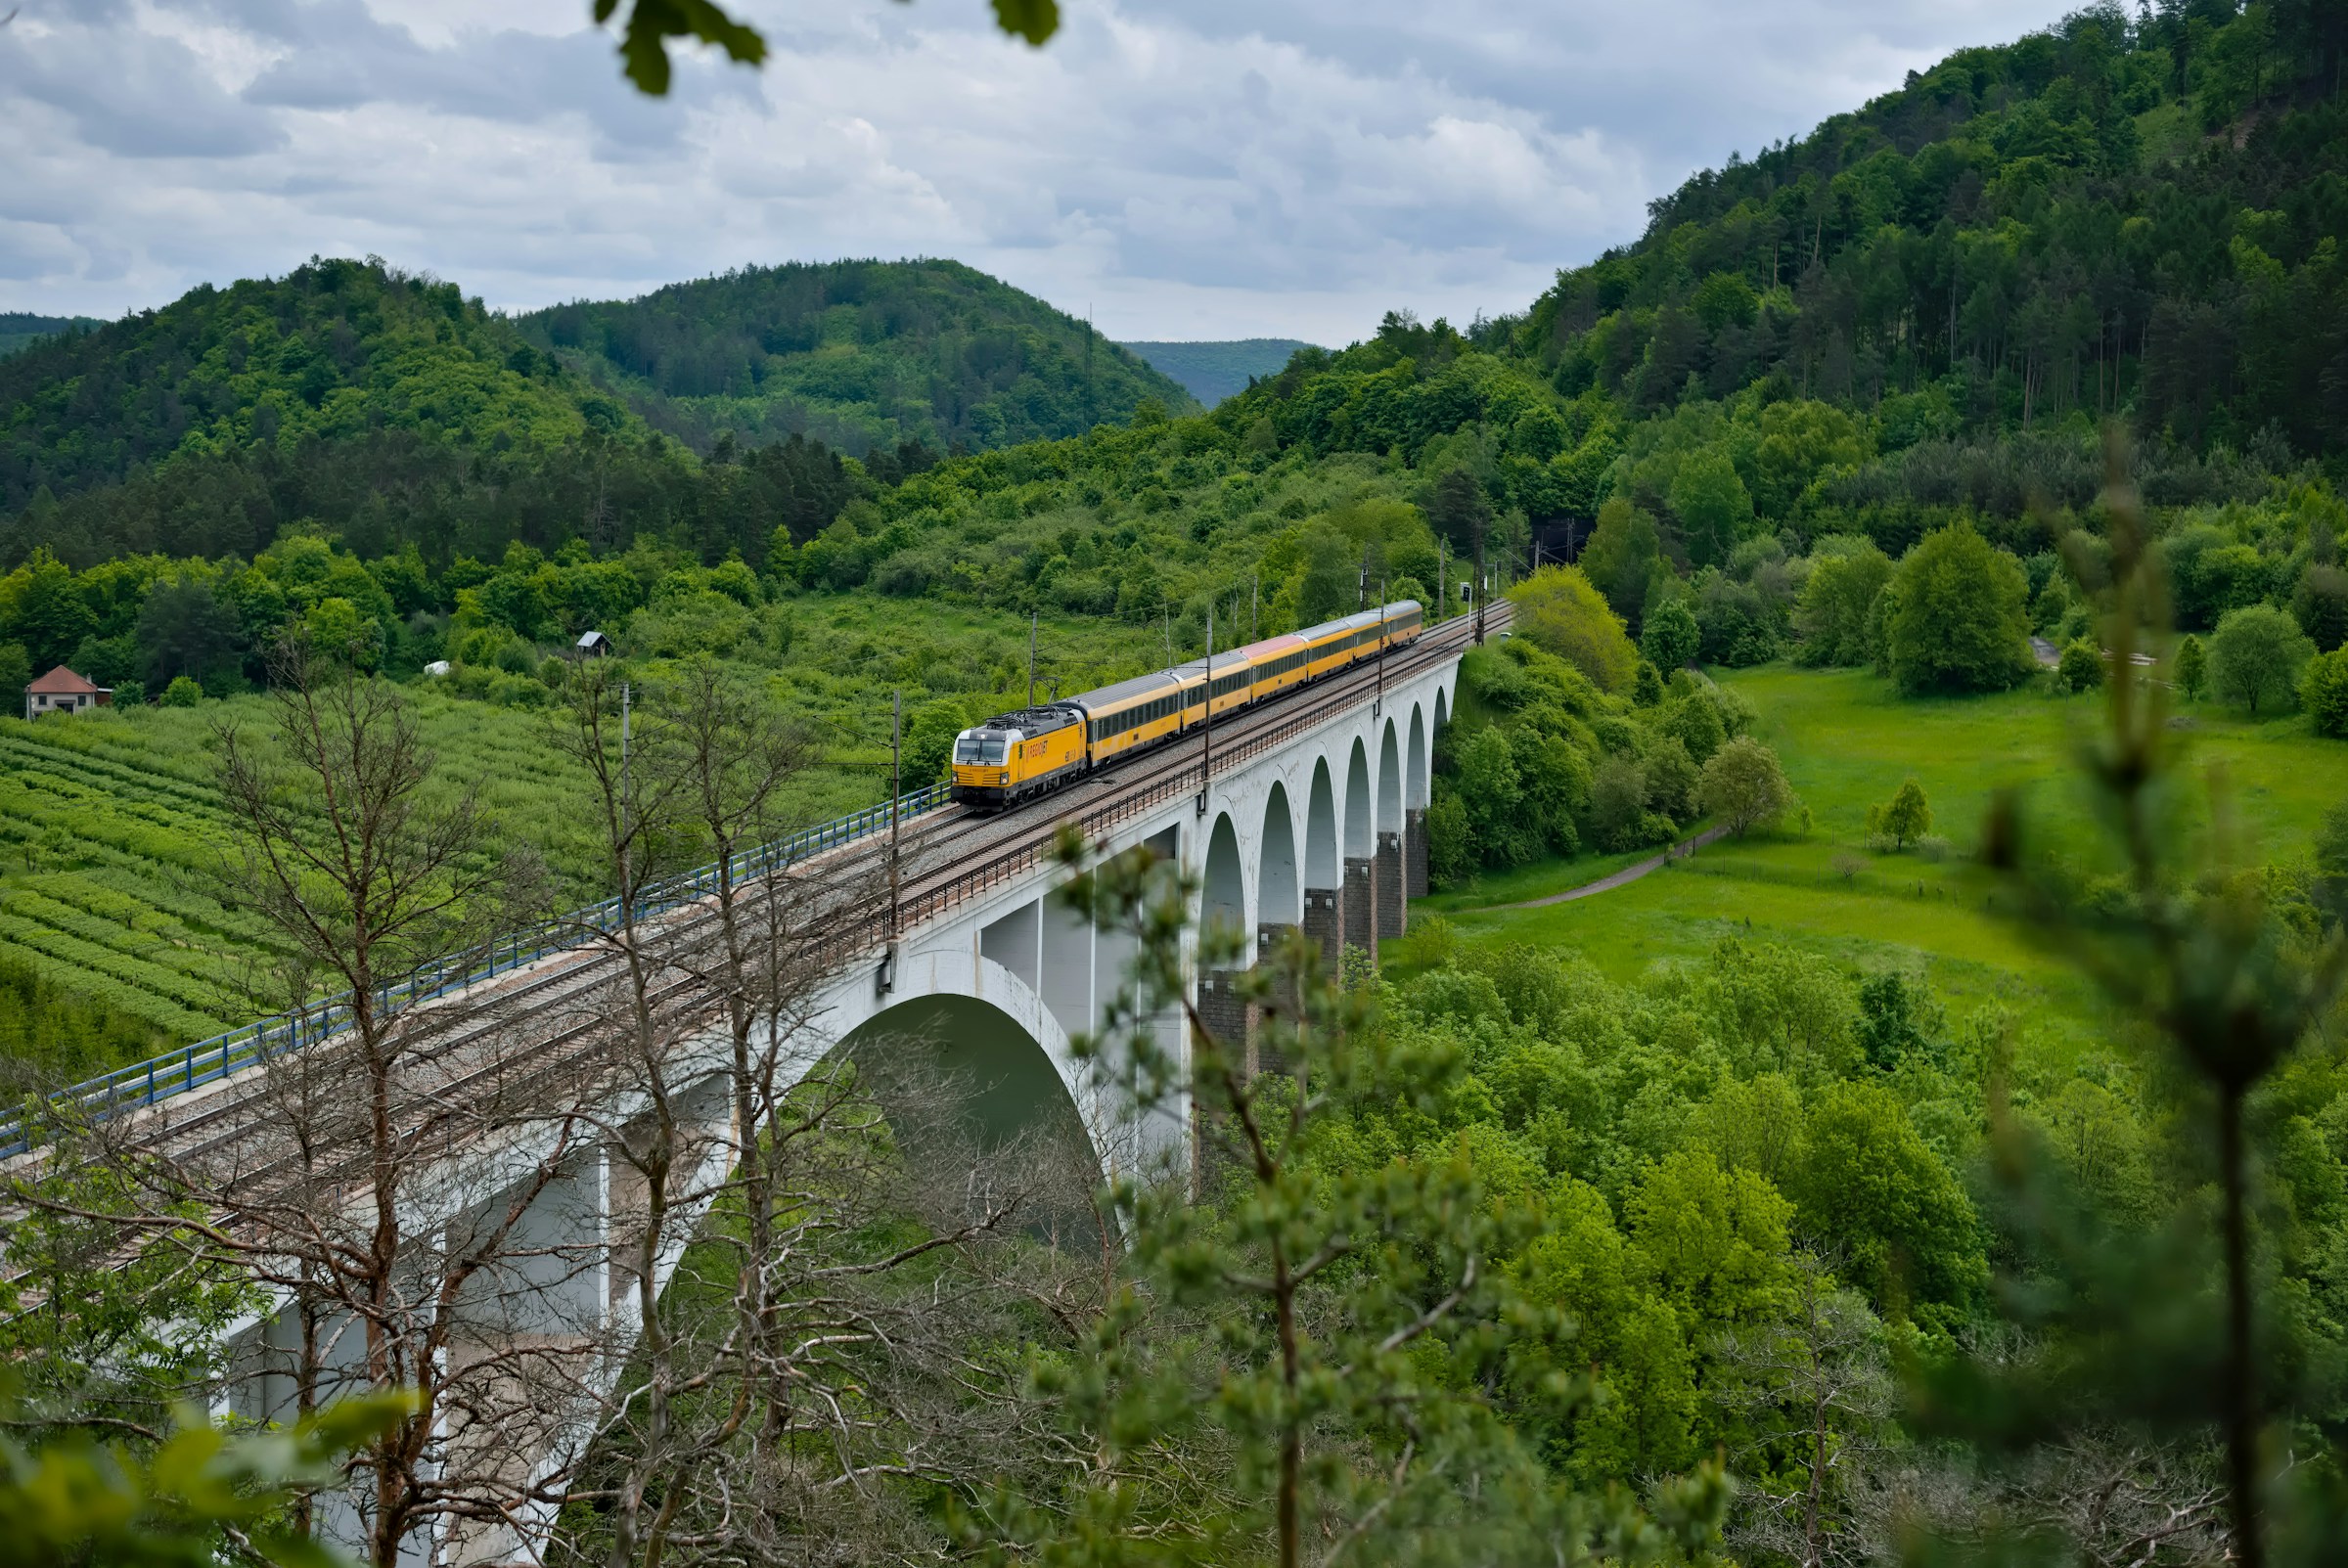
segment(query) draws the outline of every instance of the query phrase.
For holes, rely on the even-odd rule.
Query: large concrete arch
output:
[[[1266,799],[1263,829],[1259,836],[1259,867],[1256,884],[1259,926],[1298,924],[1302,917],[1300,864],[1296,849],[1292,811],[1285,782],[1274,782]]]
[[[833,1054],[854,1061],[889,1121],[898,1146],[936,1190],[962,1193],[966,1203],[1023,1187],[1041,1187],[1020,1200],[1032,1225],[1081,1246],[1098,1240],[1089,1189],[1105,1169],[1101,1133],[1082,1112],[1076,1062],[1053,1014],[998,963],[981,960],[978,994],[933,993],[910,996],[872,1014],[841,1038]]]
[[[1375,871],[1377,852],[1374,784],[1364,739],[1357,733],[1349,747],[1343,809],[1344,884],[1341,900],[1341,929],[1343,946],[1376,954],[1377,937]]]
[[[1408,811],[1423,811],[1430,802],[1430,783],[1428,765],[1428,749],[1424,710],[1421,704],[1414,703],[1410,713],[1406,755],[1405,805]]]
[[[1451,706],[1448,690],[1438,685],[1434,695],[1430,741],[1448,725]]]
[[[1411,898],[1424,897],[1430,890],[1426,835],[1427,811],[1431,793],[1430,763],[1423,705],[1414,701],[1409,717],[1405,782],[1405,822],[1403,849],[1405,893]]]
[[[1389,716],[1383,725],[1378,748],[1379,758],[1377,766],[1376,827],[1378,833],[1396,833],[1402,829],[1404,805],[1402,773],[1397,726]]]
[[[1245,929],[1247,910],[1245,875],[1235,824],[1228,812],[1218,813],[1209,835],[1202,873],[1200,926],[1202,933],[1219,925],[1234,929]]]
[[[1373,900],[1376,923],[1375,936],[1380,940],[1401,935],[1406,929],[1409,877],[1405,834],[1405,787],[1398,724],[1389,713],[1380,727],[1377,741],[1377,845],[1373,875]]]
[[[1343,806],[1344,814],[1343,853],[1349,859],[1369,857],[1375,849],[1372,784],[1364,740],[1358,736],[1353,739],[1349,755]]]
[[[1342,920],[1344,874],[1338,827],[1338,816],[1329,757],[1324,753],[1314,756],[1307,811],[1303,929],[1306,937],[1319,945],[1324,971],[1335,973],[1344,939]]]
[[[1329,760],[1325,755],[1315,759],[1308,799],[1305,869],[1305,879],[1307,887],[1333,889],[1341,884],[1336,809]]]

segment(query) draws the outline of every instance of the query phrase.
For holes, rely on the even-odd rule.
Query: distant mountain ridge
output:
[[[1283,371],[1296,350],[1320,346],[1287,338],[1248,338],[1232,340],[1127,340],[1120,345],[1183,385],[1200,403],[1209,407],[1246,388],[1251,379],[1265,378]]]
[[[750,268],[669,286],[629,301],[569,303],[520,315],[514,323],[528,339],[622,400],[654,426],[707,453],[725,431],[744,444],[765,444],[799,432],[855,454],[911,440],[935,448],[988,449],[1074,435],[1105,422],[1123,422],[1148,397],[1180,414],[1192,406],[1184,386],[1046,302],[956,261],[917,259],[798,263]]]
[[[21,316],[27,346],[0,360],[0,570],[45,546],[77,565],[124,555],[250,556],[294,524],[330,534],[365,555],[416,545],[434,560],[577,537],[610,549],[643,533],[689,538],[714,560],[735,548],[760,561],[779,522],[794,537],[825,523],[859,490],[897,479],[956,448],[980,450],[1124,423],[1147,401],[1179,415],[1196,408],[1182,386],[1046,303],[955,262],[846,263],[755,270],[679,286],[625,304],[576,304],[516,318],[490,311],[453,283],[363,260],[316,259],[283,277],[200,287],[167,305],[98,325]],[[866,457],[869,479],[844,470],[835,448]]]
[[[98,319],[80,316],[66,317],[46,316],[23,312],[0,312],[0,357],[5,357],[45,338],[57,336],[75,328],[92,329],[103,325]]]

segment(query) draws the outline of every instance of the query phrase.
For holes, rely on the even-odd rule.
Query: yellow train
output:
[[[1406,601],[1214,654],[1211,666],[1205,657],[1061,700],[998,715],[958,735],[952,755],[952,799],[978,808],[1001,809],[1056,789],[1122,756],[1171,740],[1206,720],[1210,706],[1216,718],[1414,641],[1423,629],[1423,610],[1416,601]]]

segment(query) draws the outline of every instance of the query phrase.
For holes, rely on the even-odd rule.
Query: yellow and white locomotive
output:
[[[1124,755],[1170,740],[1205,721],[1210,709],[1218,717],[1413,642],[1423,628],[1422,608],[1416,601],[1405,601],[1215,654],[1211,661],[1201,658],[1057,701],[1001,714],[958,735],[953,751],[951,795],[955,801],[984,809],[1001,809],[1061,786]]]

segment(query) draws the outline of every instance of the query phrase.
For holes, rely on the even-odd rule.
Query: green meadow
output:
[[[1971,698],[1904,699],[1885,679],[1855,670],[1811,671],[1778,663],[1723,677],[1759,709],[1755,733],[1777,751],[1809,821],[1716,843],[1625,886],[1536,910],[1494,908],[1585,885],[1644,856],[1556,860],[1491,876],[1419,906],[1446,916],[1464,944],[1525,942],[1573,950],[1611,977],[1630,978],[1660,963],[1702,959],[1724,936],[1801,946],[1864,968],[1899,967],[1921,973],[1961,1011],[1995,1001],[2022,1012],[2099,1019],[2101,1004],[2063,960],[1998,907],[1998,890],[1971,860],[1986,814],[2001,790],[2018,792],[2028,832],[2072,851],[2094,837],[2093,815],[2077,764],[2105,714],[2100,695],[2058,695],[2043,678],[2011,693]],[[2348,792],[2348,746],[2315,737],[2298,714],[2254,723],[2207,703],[2186,704],[2171,723],[2184,761],[2171,830],[2202,836],[2222,828],[2236,863],[2286,862],[2306,856],[2322,813]],[[1868,847],[1867,813],[1913,776],[1931,799],[1934,842],[1921,851],[1881,854]]]

